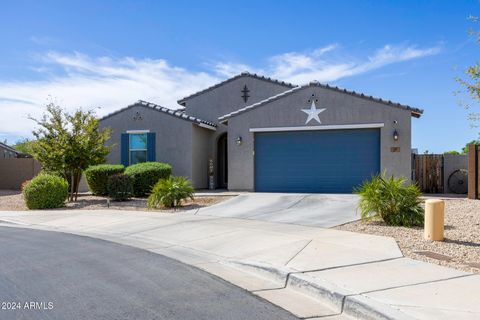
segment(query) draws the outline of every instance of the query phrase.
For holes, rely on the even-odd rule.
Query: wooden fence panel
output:
[[[476,191],[476,198],[474,199],[480,199],[480,146],[477,145],[477,165],[476,167],[477,171],[475,175],[475,177],[477,180],[477,188],[475,189]]]
[[[480,175],[480,151],[479,146],[471,143],[468,147],[468,199],[479,199],[480,181],[479,177]]]
[[[443,155],[413,155],[413,179],[419,186],[422,192],[427,193],[444,193],[444,177],[443,173],[444,161]]]

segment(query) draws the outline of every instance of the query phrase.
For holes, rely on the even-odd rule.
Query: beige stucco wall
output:
[[[32,158],[0,158],[0,189],[20,190],[23,182],[30,180],[40,172],[41,167],[39,162]]]
[[[121,148],[120,144],[121,134],[129,130],[149,130],[156,133],[156,161],[171,164],[173,174],[179,176],[184,176],[192,180],[192,127],[195,125],[190,122],[162,112],[156,111],[148,107],[139,105],[120,112],[104,119],[100,123],[100,128],[109,127],[113,130],[111,138],[107,143],[114,146],[107,158],[107,163],[121,164]],[[134,120],[137,113],[141,116],[141,120]]]
[[[290,89],[288,86],[249,76],[243,76],[228,82],[214,89],[193,97],[186,100],[185,105],[187,114],[209,121],[216,122],[218,117],[239,109]],[[246,84],[249,91],[249,97],[246,103],[242,97],[242,90]]]

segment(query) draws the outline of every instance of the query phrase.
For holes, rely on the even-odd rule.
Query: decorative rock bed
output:
[[[368,223],[363,223],[360,221],[353,222],[335,228],[342,230],[394,237],[397,242],[404,255],[419,260],[425,261],[466,271],[480,273],[480,200],[456,199],[445,200],[445,242],[425,241],[423,238],[423,228],[411,228],[387,226],[382,222],[376,221]]]

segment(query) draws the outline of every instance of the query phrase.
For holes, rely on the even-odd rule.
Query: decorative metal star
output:
[[[307,119],[305,123],[306,124],[307,124],[312,120],[316,120],[320,125],[321,123],[321,122],[318,115],[322,112],[326,110],[326,108],[318,109],[316,107],[315,102],[313,99],[312,102],[310,109],[302,109],[302,111],[308,115]]]

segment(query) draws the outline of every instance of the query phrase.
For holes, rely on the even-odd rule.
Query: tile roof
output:
[[[168,114],[172,116],[192,122],[198,124],[202,124],[216,128],[217,126],[215,123],[197,118],[186,114],[183,108],[181,109],[174,110],[152,103],[141,100],[138,101],[124,108],[120,109],[101,118],[100,117],[100,121],[110,117],[126,110],[136,106],[140,106],[150,108],[157,111]]]
[[[218,118],[219,122],[224,122],[230,118],[239,114],[276,100],[282,98],[291,94],[297,91],[310,87],[319,87],[347,94],[385,104],[389,106],[395,107],[411,111],[412,116],[419,118],[423,114],[423,110],[421,109],[383,99],[376,97],[337,87],[337,86],[334,87],[327,84],[322,84],[316,81],[313,81],[308,84],[300,86],[295,87],[291,89],[274,96],[268,98],[251,105],[245,107],[224,115]]]
[[[242,77],[250,77],[261,80],[277,84],[282,85],[289,88],[296,87],[293,84],[286,82],[259,75],[254,73],[244,72],[241,73],[231,78],[225,80],[212,86],[197,92],[181,99],[177,101],[180,105],[184,103],[189,99],[202,94],[209,91],[221,86],[227,83],[235,80]]]

